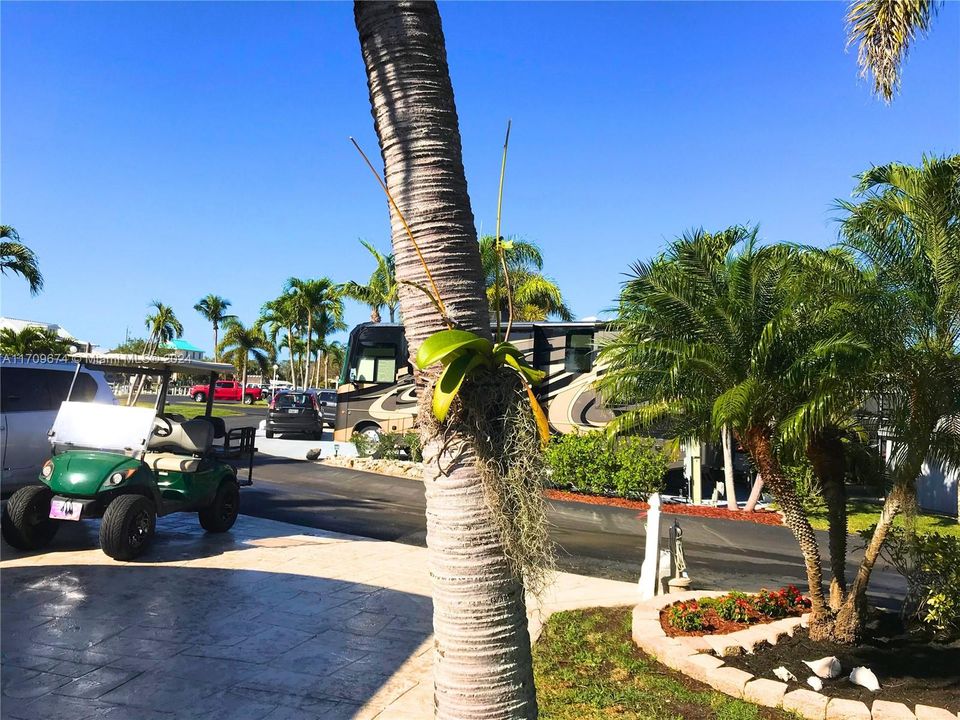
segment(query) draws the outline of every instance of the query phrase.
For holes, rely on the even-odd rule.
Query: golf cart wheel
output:
[[[243,404],[247,405],[251,405],[255,402],[253,396],[249,394],[245,394],[243,398]]]
[[[204,393],[200,392],[198,392],[194,394],[193,398],[196,402],[201,403],[199,402],[204,402],[206,398]]]
[[[116,560],[132,560],[143,552],[149,544],[155,531],[156,513],[153,503],[145,496],[129,494],[116,497],[107,507],[102,519],[99,536],[101,548],[105,554]]]
[[[269,439],[271,439],[275,436],[273,431],[266,430],[268,431],[265,431],[265,437]]]
[[[222,482],[219,487],[211,505],[199,512],[199,521],[204,530],[213,533],[220,533],[228,531],[235,523],[239,510],[240,497],[239,484],[232,478]]]
[[[29,486],[16,491],[9,499],[3,511],[2,520],[2,536],[9,545],[20,550],[37,550],[48,544],[56,534],[59,527],[58,521],[49,519],[50,503],[54,493],[47,486]]]

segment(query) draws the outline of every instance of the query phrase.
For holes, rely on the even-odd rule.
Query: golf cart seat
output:
[[[199,470],[202,458],[180,455],[169,452],[149,452],[144,455],[143,462],[147,464],[154,472],[159,471],[168,471],[194,473]]]
[[[169,455],[178,461],[191,460],[190,456],[184,459],[184,455],[200,457],[207,454],[213,444],[214,429],[212,425],[205,420],[196,419],[177,422],[168,418],[158,419],[156,427],[166,430],[168,423],[170,428],[170,435],[154,435],[147,446],[149,450],[166,451],[147,453],[148,458],[151,455]],[[157,467],[161,470],[176,470],[184,472],[181,467]]]

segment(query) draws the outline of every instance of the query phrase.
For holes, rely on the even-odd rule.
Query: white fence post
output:
[[[652,493],[649,498],[649,510],[647,514],[645,545],[645,552],[639,582],[639,587],[641,600],[652,599],[658,592],[658,584],[660,580],[660,554],[659,550],[660,532],[661,499],[659,493]]]

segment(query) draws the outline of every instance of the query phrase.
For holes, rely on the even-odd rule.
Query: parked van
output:
[[[6,495],[21,486],[35,482],[43,464],[51,455],[48,435],[61,404],[67,397],[76,374],[71,400],[118,404],[114,395],[102,372],[82,368],[77,374],[77,364],[68,362],[24,362],[1,359],[0,364],[0,451],[2,458],[0,473],[0,493]]]

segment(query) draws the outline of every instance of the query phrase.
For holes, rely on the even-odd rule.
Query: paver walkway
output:
[[[0,642],[1,718],[32,720],[203,718],[210,720],[291,720],[301,718],[425,719],[432,716],[431,653],[431,605],[426,550],[404,544],[376,541],[243,516],[229,535],[204,535],[192,514],[160,519],[153,548],[136,563],[117,563],[98,550],[95,522],[66,527],[44,554],[19,554],[4,545],[0,573]],[[560,608],[634,603],[636,585],[560,573],[538,609],[531,610],[531,632],[537,635],[541,618]]]

